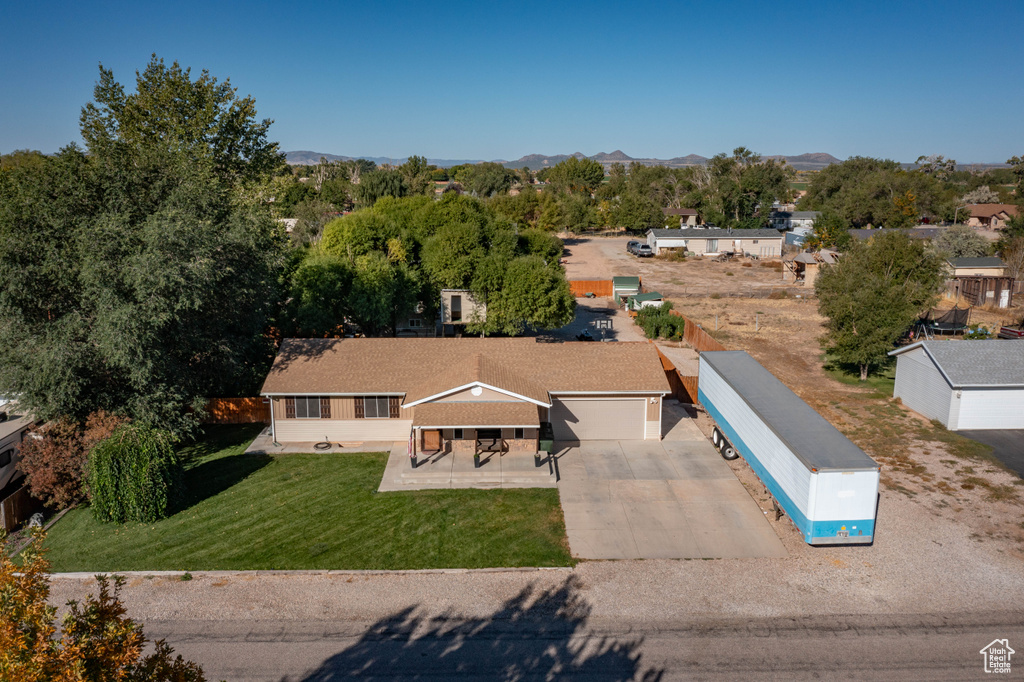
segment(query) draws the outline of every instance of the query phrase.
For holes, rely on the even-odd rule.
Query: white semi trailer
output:
[[[712,440],[726,458],[743,457],[803,535],[806,542],[813,545],[871,543],[874,536],[880,466],[744,351],[715,351],[700,354],[698,400],[717,425]]]

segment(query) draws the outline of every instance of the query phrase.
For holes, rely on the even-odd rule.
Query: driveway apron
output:
[[[761,511],[711,444],[692,425],[673,441],[589,441],[557,451],[558,487],[572,555],[583,559],[716,558],[784,557],[788,554]]]

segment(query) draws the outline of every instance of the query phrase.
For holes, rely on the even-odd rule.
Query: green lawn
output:
[[[88,507],[74,509],[51,528],[47,541],[53,571],[268,569],[409,569],[446,567],[571,566],[557,489],[452,490],[376,493],[388,455],[382,453],[261,456],[242,454],[258,430],[250,427],[216,427],[198,444],[182,450],[191,460],[186,475],[189,494],[175,515],[154,524],[107,524],[96,521]]]

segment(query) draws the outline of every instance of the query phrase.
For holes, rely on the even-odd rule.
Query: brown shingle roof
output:
[[[429,377],[417,387],[407,392],[405,403],[407,404],[427,398],[452,389],[478,382],[517,394],[545,404],[549,404],[546,390],[535,382],[510,368],[504,364],[480,352],[476,352],[442,370],[439,374]]]
[[[1016,216],[1018,213],[1018,207],[1012,204],[977,204],[967,206],[970,210],[970,216],[976,218],[990,218],[1005,212],[1009,216]]]
[[[538,427],[540,422],[537,404],[519,401],[508,402],[468,402],[426,403],[416,407],[413,422],[413,426],[424,427]]]
[[[450,368],[463,365],[462,370],[452,370],[451,377],[464,376],[465,366],[477,354],[488,359],[484,371],[496,387],[531,396],[539,389],[553,393],[574,392],[671,392],[653,344],[639,342],[596,343],[592,342],[538,343],[532,338],[493,339],[393,338],[368,338],[364,339],[284,339],[262,389],[263,394],[376,394],[390,393],[432,395],[454,387],[443,383],[430,387],[432,381],[446,382]]]

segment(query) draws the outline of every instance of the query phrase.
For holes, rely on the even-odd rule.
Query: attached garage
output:
[[[555,440],[571,441],[578,440],[640,440],[645,438],[645,425],[647,410],[647,398],[553,398],[550,417]]]
[[[890,352],[898,358],[894,394],[909,408],[930,419],[935,419],[951,430],[1024,429],[1024,342],[1013,340],[927,340]]]

